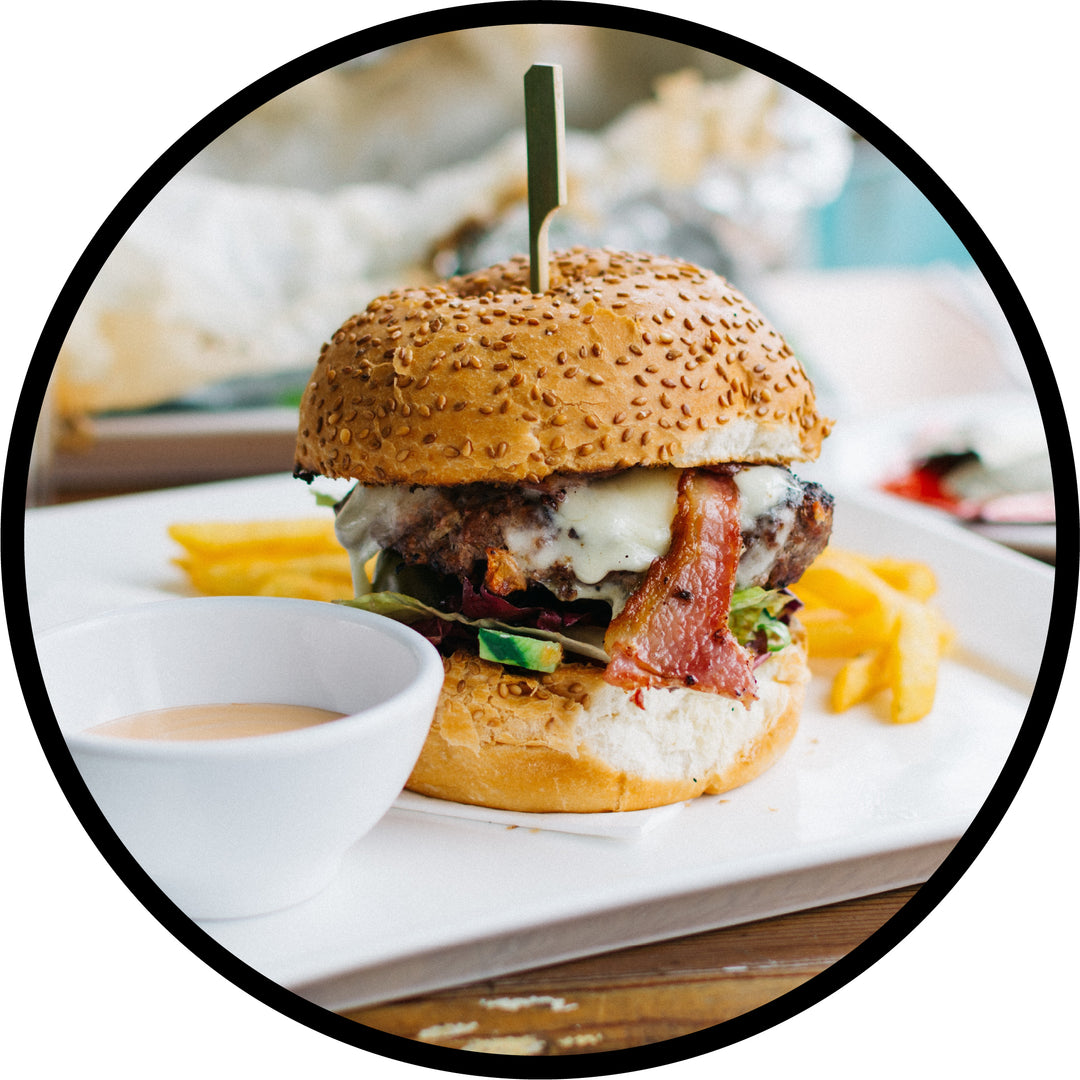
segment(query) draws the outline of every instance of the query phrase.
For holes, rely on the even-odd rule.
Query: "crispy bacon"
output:
[[[644,687],[693,687],[750,702],[757,696],[752,654],[737,643],[728,627],[728,614],[741,547],[739,492],[732,477],[704,470],[686,470],[680,479],[678,501],[669,552],[653,562],[640,589],[630,596],[622,612],[610,623],[604,642],[611,659],[604,675],[607,681],[629,690]]]

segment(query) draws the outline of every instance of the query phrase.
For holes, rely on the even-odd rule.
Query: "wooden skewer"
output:
[[[562,70],[560,65],[536,64],[529,69],[524,78],[526,125],[530,246],[530,286],[534,294],[547,292],[549,283],[548,227],[553,213],[566,202],[566,182],[564,156],[565,133]]]

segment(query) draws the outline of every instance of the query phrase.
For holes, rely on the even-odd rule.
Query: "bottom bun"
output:
[[[628,693],[606,682],[600,666],[569,663],[544,676],[506,668],[460,650],[444,660],[446,678],[429,735],[406,787],[413,792],[452,801],[525,812],[595,812],[645,809],[727,791],[758,777],[782,755],[795,735],[809,673],[804,645],[801,638],[757,667],[758,700],[747,706],[712,693],[687,689],[644,689],[639,706]]]

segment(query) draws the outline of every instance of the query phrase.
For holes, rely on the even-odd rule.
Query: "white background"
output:
[[[5,709],[0,765],[3,835],[3,1028],[0,1070],[24,1078],[107,1072],[117,1078],[239,1075],[336,1077],[370,1073],[409,1077],[420,1070],[364,1054],[286,1020],[225,982],[172,939],[117,882],[68,809],[33,738],[7,648],[0,658]],[[932,165],[983,227],[1015,279],[1048,348],[1074,427],[1080,394],[1072,327],[1076,306],[1075,63],[1067,4],[1031,0],[1001,19],[983,3],[915,0],[891,8],[832,0],[713,6],[682,0],[648,7],[709,24],[774,51],[835,85],[879,117]],[[116,0],[64,5],[45,1],[8,19],[3,40],[3,290],[7,355],[0,377],[1,426],[7,432],[23,374],[49,310],[75,261],[109,210],[159,153],[227,96],[301,52],[380,20],[366,5],[318,0],[273,10],[246,0],[190,0],[180,8]],[[1018,1069],[1033,1075],[1059,1075],[1078,996],[1072,786],[1077,747],[1074,707],[1059,707],[1028,779],[988,848],[946,900],[900,947],[842,991],[783,1026],[702,1059],[662,1069],[666,1076],[706,1076],[725,1069],[761,1076],[893,1076]],[[1079,685],[1073,656],[1061,699],[1072,701]],[[393,6],[395,17],[435,7],[406,0]]]

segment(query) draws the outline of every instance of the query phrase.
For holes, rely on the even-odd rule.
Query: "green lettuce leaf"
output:
[[[607,663],[609,658],[603,647],[603,630],[598,628],[583,629],[573,633],[549,631],[536,628],[513,625],[491,618],[470,619],[458,613],[441,611],[415,598],[402,593],[381,591],[335,602],[380,614],[408,624],[432,617],[448,621],[459,622],[479,628],[492,629],[515,635],[559,643],[566,651]]]
[[[779,618],[793,598],[782,590],[767,590],[757,585],[734,592],[729,615],[729,626],[738,643],[745,645],[760,632],[764,632],[768,651],[777,652],[791,643],[789,627]]]
[[[604,663],[610,659],[603,645],[603,628],[591,627],[559,632],[510,624],[494,618],[469,618],[455,612],[444,612],[406,593],[383,590],[336,602],[366,610],[409,624],[428,618],[435,618],[556,643],[566,651]],[[768,651],[777,652],[791,643],[789,627],[779,618],[793,598],[788,593],[755,586],[734,592],[729,615],[729,626],[739,643],[745,645],[763,631]]]

